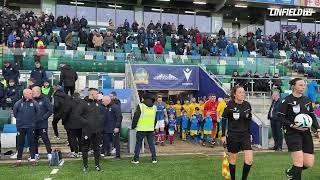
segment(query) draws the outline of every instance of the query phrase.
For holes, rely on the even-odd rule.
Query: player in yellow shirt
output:
[[[191,102],[192,102],[190,105],[191,113],[190,111],[191,115],[194,114],[195,114],[195,108],[199,107],[198,108],[200,109],[199,105],[196,101],[196,98],[192,98]]]
[[[185,100],[184,103],[184,105],[182,106],[186,112],[187,115],[190,119],[191,117],[192,113],[191,115],[192,110],[191,109],[189,100]]]
[[[180,100],[177,100],[176,104],[174,106],[175,109],[177,114],[177,117],[180,117],[181,115],[181,110],[182,106]]]
[[[201,98],[199,101],[199,105],[200,113],[203,115],[204,112],[205,100]]]
[[[221,136],[221,133],[223,132],[220,132],[222,129],[221,123],[222,117],[223,114],[225,109],[227,106],[227,102],[229,102],[230,98],[227,94],[226,96],[223,100],[223,98],[218,98],[217,114],[218,115],[217,119],[218,125],[217,124],[218,131],[217,129],[218,134],[218,138],[222,137]]]

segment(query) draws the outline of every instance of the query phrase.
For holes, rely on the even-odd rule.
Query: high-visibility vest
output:
[[[139,104],[139,105],[141,112],[140,119],[139,117],[138,123],[136,129],[136,131],[154,131],[155,119],[156,114],[157,110],[155,106],[149,107],[144,104]]]
[[[46,87],[43,86],[41,90],[42,92],[42,94],[47,95],[49,94],[51,87],[46,88]]]
[[[7,86],[7,82],[4,78],[3,80],[1,80],[2,85],[3,83],[4,88],[8,87]]]

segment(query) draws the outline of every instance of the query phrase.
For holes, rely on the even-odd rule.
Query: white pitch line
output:
[[[52,180],[52,178],[46,178],[43,180]]]
[[[60,166],[62,166],[64,164],[64,160],[63,159],[59,165]]]
[[[53,169],[50,174],[53,175],[54,174],[58,174],[56,173],[60,170],[58,169]]]

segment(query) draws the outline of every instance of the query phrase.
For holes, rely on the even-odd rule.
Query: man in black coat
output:
[[[74,158],[79,157],[79,152],[81,152],[81,144],[82,128],[82,124],[78,118],[77,117],[77,109],[85,102],[81,99],[80,98],[80,94],[75,92],[70,100],[71,101],[67,101],[64,108],[64,111],[66,115],[64,123],[65,128],[69,130],[70,136],[70,146],[71,152],[68,156]]]
[[[20,82],[18,80],[20,75],[19,71],[8,61],[5,61],[4,63],[4,67],[2,69],[2,73],[4,77],[4,78],[7,82],[8,83],[10,79],[12,79],[16,82],[14,83],[17,84]]]
[[[111,100],[110,96],[104,96],[102,100],[102,102],[104,106],[104,124],[103,145],[103,152],[108,156],[110,156],[110,145],[113,141],[113,143],[116,149],[116,159],[120,159],[120,131],[122,120],[122,116],[120,106],[116,104]]]
[[[77,81],[78,77],[77,73],[75,72],[69,64],[63,64],[61,68],[60,80],[60,84],[61,86],[63,82],[64,88],[64,92],[67,94],[70,92],[71,97],[74,93],[75,87],[75,82]]]
[[[98,97],[99,91],[95,88],[89,88],[89,95],[85,103],[82,104],[76,111],[78,118],[82,125],[82,136],[81,140],[82,144],[82,149],[83,167],[84,165],[83,172],[88,174],[88,153],[90,145],[93,147],[95,163],[95,168],[97,171],[101,171],[100,160],[100,152],[101,134],[103,130],[104,121],[103,120],[103,110],[102,106],[98,103]]]
[[[82,18],[80,20],[81,28],[84,27],[86,27],[88,23],[88,22],[82,15]]]
[[[67,97],[67,95],[62,91],[61,86],[56,86],[55,89],[55,91],[53,95],[54,101],[53,112],[54,114],[52,123],[53,131],[54,129],[55,138],[60,139],[59,136],[58,129],[57,125],[60,120],[60,119],[64,119],[65,116],[64,112],[65,100]]]

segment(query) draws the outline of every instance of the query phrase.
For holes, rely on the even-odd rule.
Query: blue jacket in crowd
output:
[[[229,56],[235,56],[237,50],[235,46],[234,45],[230,43],[231,44],[228,44],[226,49],[228,57]]]
[[[210,50],[211,54],[214,56],[220,55],[219,54],[219,50],[217,46],[212,46]]]
[[[13,114],[16,119],[16,126],[18,129],[23,128],[34,128],[37,118],[39,115],[40,109],[39,105],[36,101],[32,100],[28,100],[28,101],[24,98],[23,98],[16,103],[13,108]]]
[[[11,33],[8,37],[7,41],[8,45],[12,46],[15,41],[16,43],[16,36]]]
[[[39,115],[36,121],[35,125],[35,129],[47,129],[48,127],[48,118],[52,115],[53,111],[53,107],[50,101],[46,96],[42,95],[38,96],[40,97],[34,97],[34,99],[39,105]]]
[[[35,68],[32,70],[30,78],[33,78],[36,82],[37,85],[41,87],[42,86],[43,86],[44,81],[48,79],[47,78],[45,70],[41,67],[39,68]]]

